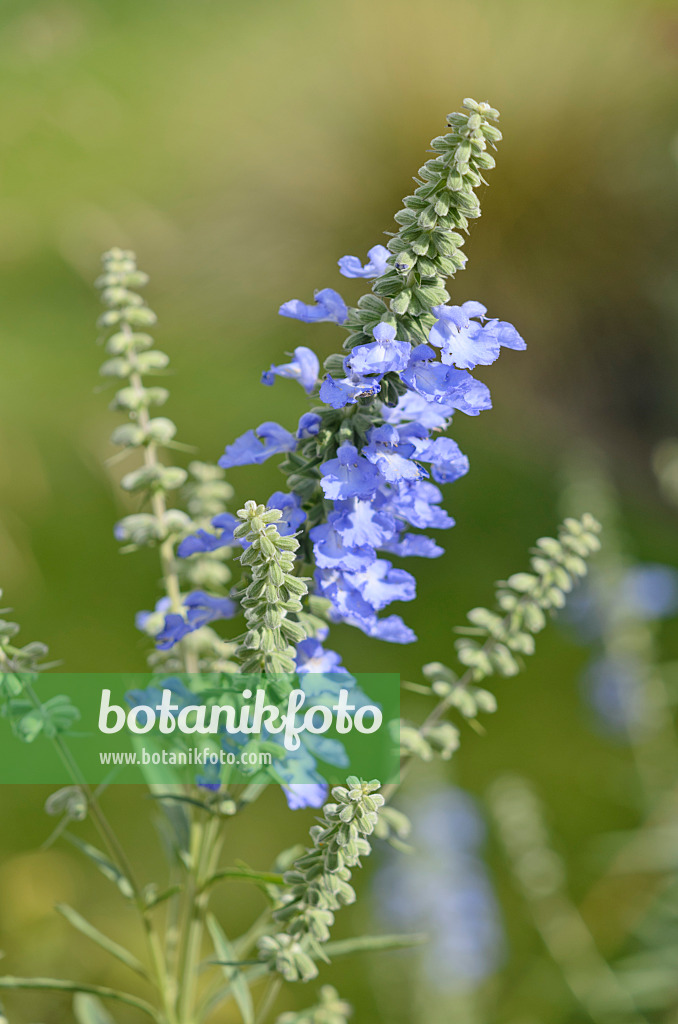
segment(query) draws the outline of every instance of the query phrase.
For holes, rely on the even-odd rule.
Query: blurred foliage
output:
[[[501,110],[505,140],[468,247],[470,268],[457,278],[454,300],[477,298],[519,328],[529,352],[487,372],[496,408],[473,422],[458,417],[453,434],[471,459],[472,473],[449,491],[448,505],[458,521],[442,561],[417,567],[420,598],[407,614],[422,643],[398,650],[337,629],[345,660],[362,671],[396,668],[410,675],[422,661],[447,657],[451,625],[491,593],[492,582],[516,566],[533,537],[551,531],[558,516],[559,466],[588,439],[607,458],[622,488],[622,515],[636,556],[676,563],[676,515],[660,502],[648,468],[651,447],[675,429],[678,239],[676,76],[678,17],[674,4],[633,0],[447,0],[339,2],[253,0],[241,5],[203,0],[5,0],[0,11],[0,223],[0,563],[5,596],[20,612],[25,638],[42,637],[69,670],[138,669],[145,655],[132,615],[154,597],[153,558],[120,559],[111,525],[125,511],[104,467],[114,415],[105,410],[113,391],[96,385],[99,359],[90,326],[99,311],[91,287],[101,251],[115,244],[134,247],[153,277],[149,300],[160,316],[159,336],[176,372],[169,412],[203,458],[214,459],[237,433],[267,418],[290,424],[306,405],[293,387],[259,388],[260,370],[311,335],[335,346],[330,327],[308,328],[276,317],[279,303],[329,285],[353,299],[360,285],[339,278],[335,260],[381,241],[427,143],[464,95],[487,99]],[[575,681],[586,654],[552,632],[524,676],[507,683],[487,740],[469,735],[454,763],[458,780],[478,792],[504,769],[539,778],[541,795],[556,809],[561,842],[575,854],[591,831],[626,828],[634,819],[627,795],[629,756],[585,729]],[[37,852],[47,833],[40,793],[17,788],[0,794],[0,946],[24,973],[58,973],[82,952],[50,910],[50,900],[93,904],[103,922],[114,913],[114,901],[65,849]],[[294,842],[307,822],[270,792],[246,835],[233,836],[234,854],[265,867],[274,848]],[[111,793],[112,815],[140,857],[148,844],[148,809],[140,792]],[[358,1005],[358,1019],[382,1020],[365,968],[341,962],[327,978]],[[274,469],[234,470],[229,477],[240,496],[264,497],[280,483]],[[59,1000],[23,998],[17,1022],[62,1020]],[[534,952],[534,937],[517,922],[510,932],[512,970],[519,975]],[[584,891],[593,871],[585,856],[575,856],[574,890]],[[246,923],[245,892],[232,888],[228,911]],[[339,927],[356,931],[369,911],[360,905]],[[104,984],[112,973],[105,963],[93,967]],[[506,892],[508,919],[516,899]]]

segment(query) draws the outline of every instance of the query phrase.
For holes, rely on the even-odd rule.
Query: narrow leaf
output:
[[[177,884],[169,887],[169,888],[147,899],[146,906],[149,910],[154,908],[161,904],[173,896],[182,891],[182,886]]]
[[[355,952],[367,952],[400,949],[422,944],[428,941],[428,936],[421,933],[416,934],[394,935],[362,936],[329,942],[325,944],[324,949],[329,957],[351,954]]]
[[[136,956],[101,932],[84,918],[75,910],[68,905],[60,903],[55,908],[70,924],[84,935],[145,979],[148,980],[148,975],[144,966]]]
[[[258,871],[245,868],[232,868],[220,870],[205,881],[203,888],[205,889],[219,881],[226,879],[242,879],[265,885],[282,885],[284,881],[283,875],[278,873]]]
[[[231,991],[240,1011],[244,1024],[254,1024],[254,1010],[252,998],[248,984],[239,968],[223,965],[222,969],[230,984]],[[208,915],[207,924],[216,953],[220,960],[233,961],[237,960],[237,954],[213,915]]]
[[[25,990],[45,990],[80,993],[85,993],[120,1002],[140,1010],[161,1024],[160,1015],[153,1006],[142,999],[131,994],[122,992],[102,986],[92,985],[59,979],[43,978],[19,978],[11,976],[0,977],[0,989]]]
[[[102,874],[117,885],[121,893],[128,899],[134,899],[133,886],[129,880],[104,854],[95,847],[88,843],[69,833],[64,833],[65,838],[93,861]]]
[[[78,1024],[115,1024],[113,1019],[98,998],[89,994],[83,993],[78,993],[74,996],[73,1005],[74,1015]]]

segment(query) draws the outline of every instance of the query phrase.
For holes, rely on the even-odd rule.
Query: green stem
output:
[[[180,585],[175,565],[174,543],[170,535],[160,543],[159,552],[162,578],[166,594],[170,601],[172,612],[181,614],[182,608]],[[167,509],[164,491],[154,488],[151,497],[151,505],[153,513],[158,522],[164,525]],[[159,465],[158,447],[155,441],[144,445],[143,453],[145,467],[154,468]],[[197,656],[182,643],[183,657],[187,673],[198,672]],[[148,409],[142,405],[137,412],[137,422],[145,433],[150,420]],[[130,385],[137,391],[143,390],[143,381],[138,371],[133,371],[130,375]],[[132,331],[128,324],[122,324],[122,331],[130,335]]]
[[[144,898],[128,858],[105,814],[101,808],[95,795],[87,783],[63,737],[57,734],[52,741],[62,761],[70,774],[73,781],[83,792],[96,827],[107,848],[117,865],[128,880],[132,889],[135,905],[139,913],[147,943],[152,967],[153,976],[158,993],[162,1001],[168,1024],[175,1024],[170,1005],[166,1002],[167,974],[159,937],[152,922],[149,917]],[[42,708],[42,703],[31,685],[27,682],[24,691],[38,711]]]
[[[180,1024],[195,1024],[198,965],[201,951],[205,916],[209,901],[209,892],[206,883],[216,867],[221,846],[219,833],[221,821],[215,814],[206,825],[201,822],[194,823],[194,837],[191,862],[192,866],[190,881],[186,889],[186,922],[184,932],[184,945],[177,1004],[177,1019]]]

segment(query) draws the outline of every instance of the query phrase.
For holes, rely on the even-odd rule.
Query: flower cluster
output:
[[[104,345],[109,357],[99,371],[105,377],[125,381],[113,399],[112,408],[126,412],[129,421],[115,429],[111,441],[120,448],[120,458],[140,451],[141,465],[122,476],[121,488],[147,500],[150,509],[125,516],[115,526],[115,537],[129,550],[156,545],[159,550],[165,593],[152,612],[139,612],[136,626],[156,639],[157,649],[149,659],[151,666],[174,671],[232,667],[230,647],[208,625],[216,620],[232,617],[238,608],[224,591],[231,575],[225,563],[231,551],[225,546],[199,542],[212,520],[234,519],[225,512],[225,502],[233,495],[221,469],[195,460],[186,469],[163,464],[161,452],[180,447],[175,440],[176,426],[169,418],[152,414],[152,410],[168,401],[167,388],[146,385],[145,378],[166,371],[170,357],[156,348],[148,329],[156,323],[156,316],[138,292],[148,281],[148,276],[137,268],[134,252],[115,248],[103,255],[103,273],[97,281],[106,310],[99,319],[99,326],[108,332]],[[169,507],[169,495],[178,491],[188,510]],[[187,560],[176,560],[177,547],[182,548]]]
[[[340,998],[336,990],[331,985],[323,985],[320,990],[317,1004],[305,1010],[297,1012],[293,1011],[285,1012],[277,1018],[276,1024],[347,1024],[353,1012],[352,1007],[345,1001]]]
[[[367,837],[373,833],[378,820],[378,811],[384,802],[377,781],[363,782],[352,776],[347,779],[347,785],[334,787],[331,794],[336,802],[325,804],[321,821],[310,830],[313,847],[296,860],[284,877],[287,887],[282,903],[273,914],[284,930],[276,934],[263,937],[258,944],[262,958],[288,981],[309,980],[319,974],[315,960],[323,956],[321,945],[328,941],[336,910],[355,901],[355,892],[350,883],[351,869],[359,865],[361,857],[369,855],[371,848]]]
[[[299,544],[295,537],[281,535],[276,526],[283,514],[277,509],[268,509],[249,500],[237,514],[241,521],[234,531],[235,539],[243,538],[247,543],[247,548],[239,557],[248,576],[239,593],[247,627],[236,653],[240,659],[243,674],[256,672],[278,674],[294,673],[295,668],[295,645],[306,639],[306,630],[295,617],[302,609],[301,599],[307,592],[306,580],[293,575],[294,556]]]
[[[327,600],[329,620],[352,624],[370,636],[396,643],[410,643],[417,637],[398,615],[380,615],[390,604],[415,598],[415,579],[411,573],[394,565],[390,557],[437,557],[444,551],[424,530],[450,529],[455,522],[441,507],[441,484],[451,483],[467,472],[470,464],[453,439],[443,435],[456,411],[472,416],[492,407],[488,388],[470,372],[497,360],[501,348],[524,349],[525,343],[511,324],[487,316],[487,309],[476,301],[451,306],[444,281],[466,262],[460,248],[469,218],[480,215],[475,190],[482,182],[482,172],[495,164],[487,148],[501,137],[493,123],[498,113],[487,105],[466,100],[464,113],[448,116],[449,133],[432,141],[436,156],[419,170],[419,185],[396,218],[401,228],[386,245],[373,246],[364,265],[354,256],[343,256],[338,263],[343,276],[374,280],[372,291],[351,309],[331,287],[317,291],[313,305],[294,299],[282,305],[280,314],[311,323],[328,321],[350,331],[343,347],[349,354],[329,356],[322,380],[318,359],[310,348],[297,346],[290,361],[265,371],[261,380],[269,386],[279,377],[295,380],[322,403],[301,417],[295,433],[268,421],[228,445],[219,463],[224,468],[260,463],[282,453],[290,491],[285,497],[295,514],[295,528],[301,531],[302,551],[315,567],[315,594]]]

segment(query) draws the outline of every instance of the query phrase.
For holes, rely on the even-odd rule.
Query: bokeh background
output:
[[[526,354],[508,352],[483,375],[493,391],[494,411],[455,422],[453,435],[471,459],[471,473],[448,490],[446,504],[458,521],[440,561],[416,565],[420,598],[403,612],[421,640],[407,649],[368,641],[355,631],[337,629],[337,645],[354,670],[389,670],[416,679],[421,662],[451,657],[452,628],[473,605],[490,601],[493,581],[524,566],[528,544],[556,527],[574,460],[592,458],[617,487],[621,528],[629,552],[642,560],[676,564],[676,513],[661,496],[650,465],[654,446],[678,432],[675,415],[678,362],[678,15],[674,4],[633,0],[371,0],[367,2],[159,0],[3,0],[0,17],[0,585],[22,624],[22,638],[45,640],[66,670],[137,670],[144,666],[144,645],[133,625],[134,612],[155,601],[156,569],[152,557],[119,555],[111,526],[127,508],[105,463],[116,415],[106,409],[113,392],[99,382],[94,280],[101,252],[115,244],[134,248],[151,278],[148,299],[159,315],[158,343],[172,358],[170,415],[201,458],[215,459],[233,437],[267,418],[291,424],[305,407],[303,394],[284,382],[263,391],[260,371],[299,343],[334,352],[338,335],[331,325],[310,327],[276,317],[279,303],[330,285],[355,300],[361,284],[340,278],[335,260],[381,241],[432,137],[465,96],[488,100],[501,110],[504,140],[467,247],[469,265],[453,286],[454,301],[476,298],[517,326],[529,344]],[[538,657],[518,679],[497,684],[500,707],[484,738],[468,731],[447,776],[477,795],[507,769],[537,779],[563,850],[574,858],[574,894],[585,892],[598,866],[587,852],[593,833],[632,826],[635,812],[627,800],[629,753],[590,727],[578,680],[588,654],[567,630],[553,628],[540,640]],[[0,792],[0,944],[12,973],[94,973],[104,983],[114,978],[50,912],[57,898],[93,908],[101,924],[125,930],[115,899],[66,847],[38,851],[48,832],[41,791],[21,787]],[[582,1019],[564,987],[548,989],[535,965],[544,955],[510,882],[497,868],[509,949],[497,985],[506,993],[498,1019],[521,1022]],[[299,840],[312,818],[290,812],[272,791],[233,839],[233,852],[263,867],[279,845]],[[388,1006],[374,976],[399,969],[400,960],[383,955],[335,965],[327,973],[366,1021],[406,1019],[402,1007]],[[149,849],[148,806],[137,791],[111,794],[111,814],[138,855]],[[12,1022],[70,1020],[62,999],[27,996],[11,999]],[[230,473],[238,498],[264,498],[280,483],[274,467]],[[338,934],[375,928],[367,898],[338,924]],[[234,886],[223,903],[237,925],[247,921],[247,891]],[[667,624],[660,639],[666,656],[678,656],[678,638]],[[146,853],[149,878],[157,865]]]

